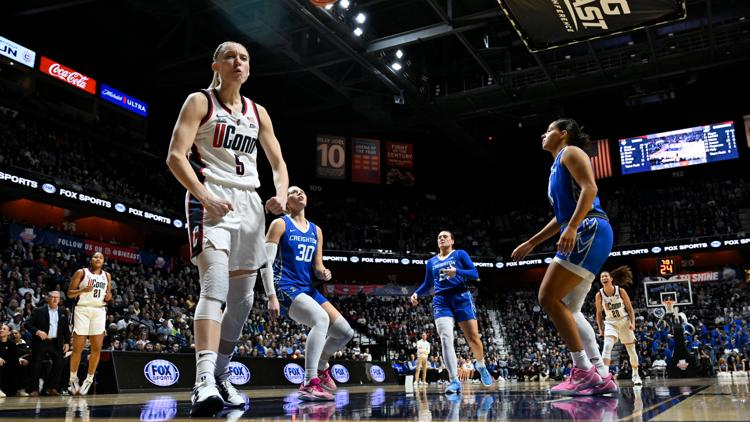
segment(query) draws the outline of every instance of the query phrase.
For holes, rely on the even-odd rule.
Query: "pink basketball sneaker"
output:
[[[310,380],[309,384],[305,387],[304,383],[300,385],[299,392],[299,396],[300,400],[307,401],[330,401],[334,400],[334,396],[323,388],[321,387],[321,383],[320,379],[316,377]]]

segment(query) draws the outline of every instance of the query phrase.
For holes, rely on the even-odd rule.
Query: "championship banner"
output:
[[[56,78],[68,84],[92,94],[96,94],[96,80],[71,69],[42,55],[40,65],[40,71],[54,78]]]
[[[352,138],[352,182],[378,184],[380,183],[380,141],[376,140],[356,138]]]
[[[498,0],[499,4],[526,46],[532,52],[544,50],[662,23],[685,18],[686,14],[685,0]]]
[[[0,54],[14,61],[25,65],[33,69],[36,55],[35,51],[29,49],[23,46],[1,36],[0,37]]]
[[[321,135],[317,137],[317,156],[316,175],[318,178],[339,180],[345,180],[346,149],[345,146],[345,138],[338,136],[331,136]]]
[[[387,168],[386,179],[386,184],[391,185],[414,186],[415,180],[413,172],[414,164],[413,144],[386,142],[386,164]]]

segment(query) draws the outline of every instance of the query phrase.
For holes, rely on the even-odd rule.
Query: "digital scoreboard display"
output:
[[[675,273],[675,262],[674,258],[661,258],[657,259],[656,266],[657,274],[662,277],[668,278]]]
[[[719,123],[623,139],[618,141],[622,173],[623,175],[713,162],[739,158],[733,121]]]

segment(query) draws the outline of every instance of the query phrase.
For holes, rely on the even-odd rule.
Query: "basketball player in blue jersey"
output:
[[[279,305],[284,314],[299,323],[310,327],[305,346],[305,378],[299,389],[300,399],[308,401],[327,401],[335,399],[331,392],[337,388],[330,373],[328,361],[334,353],[349,342],[355,333],[348,323],[327,299],[312,287],[312,276],[325,281],[331,280],[332,273],[323,264],[323,234],[320,228],[305,218],[305,210],[307,199],[305,192],[297,186],[293,186],[288,189],[287,208],[288,214],[272,222],[266,236],[266,249],[269,260],[273,260],[273,270],[271,263],[261,273],[265,285],[267,280],[277,280],[276,296],[270,290],[269,311],[272,315],[278,315]]]
[[[245,47],[236,42],[224,42],[218,46],[213,56],[212,68],[214,75],[209,89],[189,95],[183,106],[174,129],[166,162],[175,177],[187,189],[186,202],[187,226],[193,264],[198,265],[201,290],[194,317],[196,360],[196,379],[192,397],[191,416],[210,416],[227,406],[239,408],[245,406],[245,400],[229,381],[228,365],[254,300],[253,291],[258,270],[267,264],[264,242],[265,216],[263,203],[256,191],[260,184],[257,167],[257,149],[261,146],[273,170],[276,195],[266,202],[265,210],[280,215],[285,208],[288,179],[286,167],[270,116],[264,108],[241,95],[240,88],[249,76],[249,55]]]
[[[416,306],[418,302],[418,297],[428,294],[434,286],[433,308],[436,328],[440,338],[444,360],[450,376],[450,382],[445,391],[446,394],[459,394],[462,388],[458,375],[457,360],[454,345],[454,324],[458,323],[476,359],[475,365],[484,386],[492,386],[492,378],[484,363],[484,351],[478,329],[475,307],[466,281],[467,279],[478,280],[479,274],[468,254],[464,250],[452,248],[455,242],[452,232],[440,231],[437,241],[440,252],[427,261],[425,278],[423,283],[413,294],[410,299],[412,304]]]
[[[583,132],[575,121],[570,119],[560,119],[551,123],[542,137],[542,148],[550,152],[554,158],[548,185],[548,196],[553,208],[555,216],[541,231],[515,249],[512,254],[512,259],[517,260],[523,259],[539,244],[559,233],[558,252],[546,271],[538,295],[540,304],[551,318],[572,355],[574,367],[568,380],[552,388],[552,393],[570,395],[590,395],[617,392],[617,387],[608,369],[603,363],[599,352],[597,338],[591,325],[581,313],[581,309],[595,276],[601,269],[611,250],[613,242],[613,233],[606,214],[601,207],[597,194],[597,188],[589,158],[581,147],[589,141],[588,135]]]

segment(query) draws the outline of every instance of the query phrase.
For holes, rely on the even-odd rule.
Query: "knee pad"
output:
[[[311,297],[306,294],[299,294],[294,300],[290,306],[288,314],[293,320],[308,327],[320,327],[324,333],[328,331],[330,319],[325,310]]]
[[[201,290],[200,294],[200,298],[210,298],[218,301],[222,303],[227,300],[229,285],[228,254],[224,251],[208,248],[199,255],[197,261],[197,265],[199,269]]]
[[[196,305],[195,310],[194,320],[212,320],[221,323],[222,319],[222,302],[209,297],[201,297]]]
[[[566,307],[567,307],[573,312],[580,312],[584,302],[591,288],[591,285],[594,279],[592,275],[581,280],[562,300]]]
[[[454,337],[453,329],[454,325],[452,318],[442,319],[444,318],[438,318],[435,322],[437,329],[439,335],[443,344],[448,344],[453,345]]]
[[[253,305],[254,299],[254,287],[257,276],[257,272],[250,274],[244,274],[233,277],[229,280],[229,286],[226,307],[222,317],[220,352],[228,355],[233,350],[236,342],[241,335],[245,323]]]
[[[609,336],[605,336],[602,354],[602,357],[605,359],[611,360],[611,353],[615,342],[613,338]]]
[[[631,367],[635,367],[639,366],[639,362],[637,353],[635,343],[631,343],[626,345],[625,346],[629,356],[629,362],[630,360]]]
[[[346,339],[347,343],[354,335],[354,331],[346,319],[342,316],[339,316],[331,325],[328,330],[328,335],[335,338],[343,340]]]

